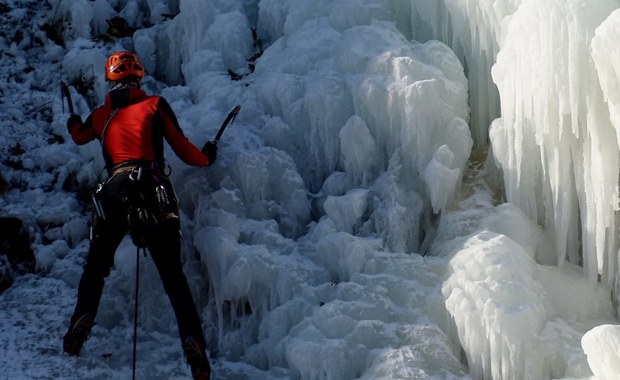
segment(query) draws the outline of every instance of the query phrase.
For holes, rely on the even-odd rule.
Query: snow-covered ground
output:
[[[83,117],[106,96],[103,68],[106,56],[117,50],[136,50],[148,70],[142,87],[169,100],[188,138],[199,146],[213,137],[226,114],[239,103],[242,112],[221,138],[216,165],[202,169],[187,167],[168,150],[168,161],[182,210],[184,267],[203,321],[216,379],[613,379],[619,367],[615,293],[617,238],[616,211],[618,159],[614,132],[617,79],[614,72],[614,1],[568,1],[565,6],[550,0],[457,1],[371,0],[197,0],[165,1],[7,0],[0,2],[0,135],[0,171],[11,187],[2,193],[0,215],[19,216],[29,228],[37,261],[37,273],[16,275],[13,286],[0,294],[0,379],[131,379],[136,250],[127,238],[119,248],[92,334],[78,358],[63,355],[61,341],[74,305],[77,285],[88,246],[88,194],[104,177],[98,142],[79,147],[72,144],[64,126],[69,113],[60,96],[59,81],[68,81],[76,108]],[[189,369],[184,365],[173,314],[150,257],[140,260],[139,328],[137,379],[189,379]],[[107,21],[119,15],[133,30],[125,37],[109,35]],[[535,15],[551,15],[557,28],[544,28]]]

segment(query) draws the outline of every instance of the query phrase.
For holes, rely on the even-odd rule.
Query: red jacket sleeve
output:
[[[92,115],[91,113],[83,124],[79,118],[71,118],[69,121],[68,129],[74,142],[79,145],[83,145],[97,138],[98,137],[93,127],[92,120]]]
[[[186,163],[190,165],[203,167],[209,164],[208,160],[205,154],[185,137],[181,129],[174,113],[168,102],[164,98],[160,98],[158,106],[158,111],[160,114],[164,129],[163,132],[166,140],[178,157]]]

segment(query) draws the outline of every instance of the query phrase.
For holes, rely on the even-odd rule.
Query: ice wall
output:
[[[408,4],[412,13],[410,33],[418,40],[439,39],[451,46],[465,67],[468,76],[472,120],[470,127],[476,143],[485,143],[488,129],[494,158],[502,169],[507,200],[523,209],[530,218],[542,225],[554,243],[555,251],[539,250],[535,258],[539,263],[563,265],[567,262],[581,266],[591,282],[599,280],[611,287],[616,305],[618,289],[618,119],[618,54],[613,42],[619,38],[617,1],[446,1],[413,1]],[[525,348],[510,347],[511,358],[502,357],[504,351],[493,338],[485,342],[491,348],[483,348],[469,340],[470,331],[461,340],[467,353],[474,355],[469,361],[473,373],[483,377],[506,377],[507,373],[521,373],[517,361]],[[475,324],[465,321],[464,310],[451,309],[451,313],[465,330],[475,328]],[[491,337],[501,325],[492,323],[476,333]],[[589,360],[594,365],[603,366],[593,355]],[[475,311],[484,318],[487,309]]]
[[[544,226],[545,233],[553,242],[554,250],[538,250],[533,256],[538,262],[566,267],[581,266],[590,284],[601,281],[598,298],[603,301],[611,289],[617,306],[618,266],[618,172],[619,168],[617,116],[617,53],[612,46],[618,37],[616,1],[523,1],[512,3],[518,7],[508,15],[499,7],[486,9],[499,21],[495,40],[498,44],[497,60],[492,68],[492,79],[496,83],[501,103],[501,117],[493,121],[489,133],[494,158],[503,171],[507,201],[521,208],[531,219]],[[552,352],[565,344],[557,341],[557,331],[567,330],[558,335],[574,339],[586,331],[579,327],[568,328],[556,322],[570,320],[577,311],[566,313],[554,298],[558,284],[564,282],[584,292],[590,286],[577,275],[564,281],[546,272],[541,276],[518,280],[521,284],[529,282],[528,290],[544,282],[543,298],[520,300],[513,296],[515,274],[504,273],[493,281],[495,263],[490,262],[480,268],[486,274],[476,279],[475,271],[462,269],[467,266],[461,256],[466,254],[468,263],[485,261],[480,250],[497,253],[505,249],[505,243],[489,249],[487,238],[476,248],[460,248],[451,264],[454,274],[444,287],[448,309],[453,316],[473,375],[478,378],[531,378],[586,377],[591,369],[584,368],[582,354],[577,353],[577,361],[568,357],[554,358]],[[592,336],[601,336],[598,329],[588,333],[582,342],[592,371],[602,378],[613,371],[616,358],[602,353],[604,348],[615,345],[615,332],[597,345]],[[517,317],[531,322],[520,330],[520,337],[508,338],[514,325],[509,322],[515,313],[530,313],[539,314]],[[519,255],[517,248],[495,258],[500,261]],[[474,302],[485,298],[493,299],[492,304]],[[582,304],[577,310],[595,310]],[[545,341],[537,341],[536,336],[545,336]],[[519,291],[520,296],[526,297],[528,293]],[[505,268],[516,267],[503,262]]]
[[[433,373],[436,359],[418,349],[405,348],[401,340],[390,335],[392,320],[404,325],[403,332],[424,324],[423,339],[445,339],[434,321],[426,323],[423,317],[398,312],[398,305],[424,302],[424,291],[413,297],[405,284],[424,282],[425,274],[405,262],[426,266],[417,254],[426,236],[429,214],[443,212],[452,202],[473,144],[468,126],[467,82],[460,62],[448,46],[438,41],[420,43],[407,39],[391,20],[394,15],[393,3],[377,0],[343,2],[325,1],[262,1],[258,7],[258,30],[266,46],[252,73],[244,69],[245,59],[253,54],[249,18],[242,15],[240,2],[212,3],[181,1],[181,14],[157,33],[184,42],[174,53],[181,57],[178,65],[170,58],[163,67],[157,59],[157,71],[182,73],[190,93],[168,89],[165,98],[185,106],[181,119],[189,136],[210,134],[234,102],[242,103],[242,113],[221,142],[217,163],[206,172],[182,173],[175,180],[183,209],[194,221],[194,243],[210,283],[208,298],[219,324],[213,341],[226,356],[269,368],[283,365],[301,378],[355,378],[372,366],[373,373]],[[235,82],[225,72],[229,69],[247,75]],[[384,286],[390,295],[374,294],[372,286]],[[395,347],[392,351],[378,351],[385,340]],[[382,270],[373,270],[374,260],[386,260]],[[435,270],[442,270],[441,261],[428,261]],[[452,357],[448,361],[459,373],[461,365]],[[391,296],[397,299],[395,308],[385,306]],[[416,357],[415,366],[404,362],[410,354]],[[387,360],[400,364],[395,370],[384,364]],[[356,301],[358,297],[369,298],[368,306]],[[441,353],[441,342],[430,346]],[[414,334],[403,342],[418,340]],[[235,45],[237,54],[226,49]]]
[[[590,278],[595,279],[600,275],[607,284],[616,282],[617,254],[616,222],[618,165],[616,123],[614,54],[611,41],[618,35],[612,16],[605,20],[618,5],[615,1],[594,2],[572,1],[561,3],[550,1],[446,1],[441,2],[417,1],[399,5],[411,10],[411,33],[416,40],[439,39],[451,46],[464,64],[468,77],[472,119],[470,126],[476,143],[484,143],[489,132],[496,161],[502,166],[507,199],[523,208],[530,217],[547,227],[557,243],[556,257],[538,257],[543,262],[561,264],[566,259],[585,267]]]
[[[442,41],[450,46],[463,64],[468,79],[469,101],[471,112],[470,127],[476,146],[486,146],[488,142],[488,129],[492,121],[500,115],[500,107],[498,90],[491,77],[491,68],[499,51],[502,40],[502,25],[517,8],[521,0],[445,0],[441,1],[423,0],[401,0],[398,6],[402,13],[410,13],[410,31],[413,38],[419,41],[434,39]]]
[[[261,80],[252,83],[250,90],[256,93],[259,104],[271,117],[264,132],[268,143],[292,156],[310,191],[323,197],[344,195],[329,188],[330,177],[345,172],[349,181],[356,185],[367,185],[374,182],[377,192],[411,187],[422,193],[428,192],[423,183],[415,180],[430,162],[441,145],[454,156],[452,160],[434,161],[446,169],[443,173],[454,183],[453,171],[460,172],[468,156],[471,145],[466,123],[468,108],[464,96],[466,83],[462,69],[447,46],[435,41],[425,44],[411,43],[390,23],[381,21],[391,15],[391,5],[376,1],[368,1],[350,10],[350,4],[329,2],[309,3],[295,3],[262,1],[260,5],[258,31],[271,44],[260,59],[253,75]],[[373,222],[387,235],[400,236],[388,239],[400,250],[416,247],[418,225],[421,215],[408,217],[404,227],[393,225],[391,212],[384,212],[381,208],[396,210],[405,205],[411,209],[420,210],[418,199],[400,190],[393,196],[395,205],[370,204],[369,209],[374,211]],[[438,212],[450,202],[455,186],[447,186],[432,203]],[[377,178],[388,167],[388,172],[399,171],[394,177],[388,176],[377,182]],[[436,173],[433,184],[442,183],[444,177]],[[380,185],[392,179],[397,179],[393,185]],[[422,110],[437,109],[432,116]]]
[[[605,102],[605,94],[601,84],[609,81],[604,71],[599,72],[593,56],[594,50],[600,55],[606,48],[609,36],[601,32],[596,45],[592,44],[596,28],[607,23],[605,19],[618,4],[614,1],[605,1],[596,3],[572,1],[566,3],[525,1],[505,27],[503,46],[493,70],[493,77],[501,92],[502,118],[495,122],[490,132],[495,157],[502,167],[508,200],[520,206],[530,217],[544,225],[554,235],[557,246],[556,261],[560,266],[566,260],[582,265],[590,278],[596,280],[599,275],[605,283],[611,284],[616,281],[617,265],[617,231],[616,212],[618,208],[618,138],[610,117],[610,104]],[[533,29],[533,19],[542,26]]]

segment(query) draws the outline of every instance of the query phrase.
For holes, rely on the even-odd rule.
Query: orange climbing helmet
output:
[[[144,67],[140,60],[134,53],[127,51],[121,51],[113,54],[107,59],[105,67],[105,78],[109,81],[118,81],[131,76],[134,76],[140,79],[144,76]]]

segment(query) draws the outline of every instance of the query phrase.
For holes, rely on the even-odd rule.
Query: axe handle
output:
[[[218,142],[223,132],[228,125],[228,124],[232,122],[236,117],[240,110],[240,105],[237,105],[228,115],[221,126],[217,133],[213,142],[217,145]]]
[[[61,91],[62,97],[68,98],[67,99],[68,106],[69,108],[70,114],[74,115],[74,110],[70,92],[68,86],[63,82],[61,82]]]

